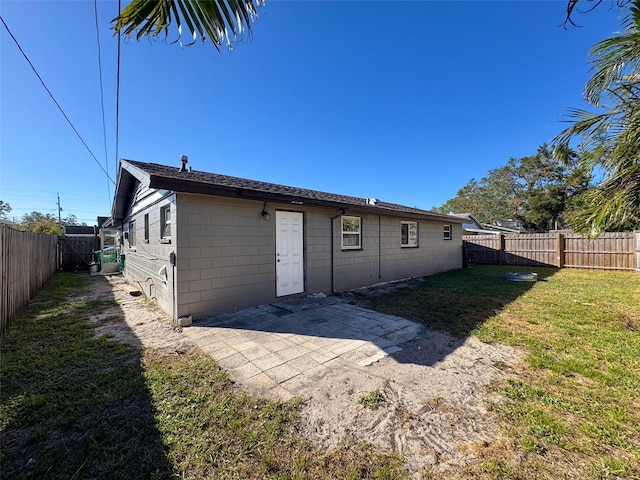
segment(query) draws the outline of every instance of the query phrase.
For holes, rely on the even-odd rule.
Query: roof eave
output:
[[[301,204],[329,207],[351,211],[369,212],[374,214],[393,215],[399,215],[411,218],[427,218],[434,221],[463,224],[463,219],[446,215],[401,211],[374,205],[358,205],[352,203],[310,198],[303,196],[290,195],[233,187],[227,187],[197,182],[154,175],[149,175],[149,187],[184,193],[200,194],[284,203]]]
[[[378,215],[389,215],[402,216],[408,218],[425,219],[447,223],[464,224],[462,219],[453,216],[435,213],[403,210],[387,207],[383,205],[361,204],[303,196],[261,191],[255,189],[217,185],[208,183],[198,182],[188,178],[183,179],[150,173],[124,159],[121,162],[112,214],[112,218],[117,221],[123,221],[129,202],[137,181],[146,187],[183,193],[189,193],[248,199],[271,202],[312,205],[328,207],[350,211],[366,212]]]
[[[151,181],[150,174],[130,163],[125,159],[121,159],[118,174],[111,217],[112,221],[118,222],[123,220],[127,210],[129,200],[133,191],[135,183],[139,182],[149,187]]]

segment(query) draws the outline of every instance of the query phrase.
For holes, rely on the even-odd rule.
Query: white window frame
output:
[[[172,230],[172,226],[173,224],[171,216],[171,203],[164,205],[160,208],[160,219],[161,227],[160,238],[164,240],[168,240],[171,238]],[[169,214],[169,218],[167,221],[167,211]],[[166,233],[168,228],[168,234]]]
[[[449,224],[445,225],[443,225],[443,240],[452,240],[452,226]]]
[[[354,216],[341,216],[341,246],[343,250],[362,250],[362,217]],[[349,230],[345,230],[344,227],[345,220],[357,220],[358,224],[358,231]],[[352,236],[357,236],[357,245],[345,245],[345,235]]]
[[[419,225],[417,221],[401,221],[401,248],[417,248],[419,245]],[[406,224],[407,228],[407,243],[403,243],[403,237],[402,230]],[[415,234],[413,239],[410,234],[411,230],[411,225],[415,225]]]

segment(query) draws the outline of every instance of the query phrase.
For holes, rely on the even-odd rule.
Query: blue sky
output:
[[[586,106],[581,94],[589,75],[588,52],[592,45],[618,31],[620,11],[607,1],[591,13],[574,17],[583,27],[562,28],[566,1],[294,1],[269,0],[260,10],[260,20],[253,27],[253,38],[241,42],[230,52],[217,53],[211,44],[182,47],[167,42],[122,40],[118,157],[179,166],[180,154],[187,154],[194,169],[362,197],[371,197],[426,209],[443,204],[472,177],[479,178],[511,158],[531,155],[563,129],[568,108]],[[4,28],[0,25],[0,198],[12,206],[11,218],[32,211],[57,214],[56,196],[59,192],[64,216],[73,214],[91,226],[98,215],[109,215],[114,187],[64,119]],[[117,42],[108,26],[117,13],[117,1],[98,1],[106,123],[106,156],[101,111],[94,1],[0,1],[0,14],[47,85],[101,164],[116,179],[115,124],[116,58]]]

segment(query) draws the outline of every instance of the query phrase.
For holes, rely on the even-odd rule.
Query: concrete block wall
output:
[[[296,211],[304,213],[304,241],[305,293],[323,292],[330,295],[332,286],[331,237],[333,221],[334,285],[336,292],[413,276],[418,276],[462,267],[461,226],[453,224],[454,240],[443,241],[443,224],[419,220],[419,248],[402,248],[400,244],[401,221],[412,218],[381,216],[349,211],[348,215],[362,216],[362,250],[342,250],[340,209],[313,206],[268,202],[266,206],[270,219],[265,219],[261,214],[264,207],[264,201],[177,193],[173,220],[176,239],[173,243],[177,256],[176,280],[177,284],[177,316],[190,314],[197,318],[276,301],[275,210]]]
[[[452,225],[453,235],[451,240],[445,240],[443,234],[444,223],[430,222],[404,218],[383,217],[382,239],[382,281],[391,281],[395,279],[426,275],[462,267],[462,254],[461,225]],[[401,240],[400,225],[402,220],[418,222],[418,247],[401,247]]]
[[[361,216],[361,243],[362,249],[342,249],[341,230],[342,226],[340,216],[335,221],[335,233],[334,237],[335,245],[335,291],[343,291],[382,282],[379,276],[379,262],[380,258],[378,244],[379,216],[370,214],[359,214],[355,212],[349,211],[347,216]]]
[[[443,240],[443,223],[420,220],[406,217],[367,215],[362,215],[362,250],[341,250],[340,218],[336,222],[336,232],[334,238],[336,249],[335,272],[335,287],[338,292],[361,287],[377,283],[430,274],[462,267],[462,255],[461,224],[452,224],[452,240]],[[418,225],[418,247],[401,247],[401,221],[416,221]]]
[[[261,214],[265,202],[191,194],[176,194],[179,214],[176,219],[176,231],[180,240],[177,251],[178,259],[178,315],[190,314],[197,318],[211,314],[233,310],[272,301],[275,297],[275,212],[271,209],[271,218],[267,221]]]
[[[451,224],[451,240],[443,240],[443,224],[433,223],[429,223],[427,230],[427,245],[429,262],[426,274],[428,275],[455,269],[462,268],[463,264],[462,243],[462,224]]]
[[[339,211],[314,207],[309,207],[304,209],[305,215],[305,287],[306,292],[311,293],[322,292],[326,294],[331,294],[331,217],[335,216]]]
[[[122,251],[125,256],[125,264],[124,275],[130,283],[138,287],[146,296],[157,304],[167,315],[172,316],[174,311],[173,271],[169,261],[169,253],[176,250],[176,237],[174,228],[168,244],[161,241],[160,208],[170,203],[172,211],[172,218],[177,217],[175,198],[154,190],[140,189],[137,193],[128,217],[124,222],[126,231],[131,220],[135,220],[135,246],[130,248],[128,240],[124,240]],[[144,232],[144,216],[149,215],[149,240],[145,243]],[[163,266],[167,268],[165,274],[159,273]]]

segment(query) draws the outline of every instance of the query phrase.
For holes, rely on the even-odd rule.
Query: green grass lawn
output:
[[[615,272],[534,268],[527,269],[538,272],[540,281],[533,283],[507,282],[503,275],[508,271],[528,271],[522,267],[474,266],[463,270],[427,277],[422,284],[373,299],[374,308],[420,321],[429,326],[459,335],[473,334],[486,342],[496,342],[520,347],[525,353],[524,366],[511,374],[505,383],[492,385],[492,389],[506,397],[506,401],[486,406],[500,418],[503,435],[493,444],[484,446],[475,453],[482,459],[477,465],[454,473],[450,478],[502,478],[525,479],[594,478],[640,478],[640,275],[633,272]]]
[[[196,351],[180,354],[134,349],[105,337],[96,338],[86,316],[114,306],[114,301],[66,301],[67,296],[87,288],[88,277],[58,273],[0,341],[0,478],[130,479],[141,478],[281,479],[404,479],[400,457],[362,445],[344,445],[329,451],[320,451],[293,433],[300,404],[267,401],[241,392],[211,358]],[[431,276],[415,286],[372,299],[374,308],[413,319],[457,335],[476,335],[483,341],[513,345],[523,350],[523,366],[507,371],[509,378],[488,388],[502,395],[503,401],[486,404],[501,426],[501,435],[493,442],[475,446],[475,464],[443,473],[425,472],[423,478],[480,479],[640,479],[640,276],[636,273],[540,269],[538,283],[508,283],[503,274],[516,268],[474,266],[467,269]],[[384,401],[371,393],[361,401]]]

